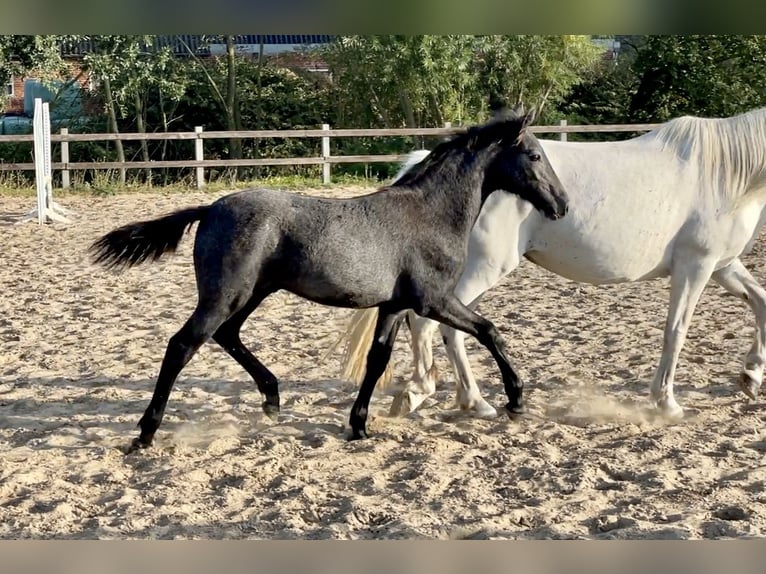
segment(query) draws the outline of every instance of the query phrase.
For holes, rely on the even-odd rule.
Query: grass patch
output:
[[[172,182],[168,185],[149,185],[139,177],[128,177],[125,184],[120,184],[117,171],[98,170],[90,181],[83,181],[82,177],[73,178],[70,189],[54,188],[54,197],[65,197],[73,195],[81,195],[106,196],[124,193],[178,193],[197,191],[196,182],[191,176],[181,181]],[[319,178],[295,175],[273,176],[254,180],[236,181],[228,177],[221,177],[207,182],[204,191],[215,192],[231,191],[259,187],[290,190],[312,189],[325,188],[329,189],[354,186],[376,188],[382,186],[383,182],[377,179],[351,175],[340,174],[333,177],[331,184],[323,184]],[[33,182],[11,172],[0,172],[0,196],[11,197],[34,197],[36,193]]]

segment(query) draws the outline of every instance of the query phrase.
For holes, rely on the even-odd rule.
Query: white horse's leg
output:
[[[674,398],[673,385],[676,367],[696,305],[714,269],[714,260],[700,259],[698,253],[690,252],[678,252],[673,254],[676,260],[671,273],[670,301],[664,334],[662,354],[657,372],[651,385],[650,397],[668,418],[679,419],[683,417],[683,410]]]
[[[460,409],[469,411],[478,417],[492,418],[497,416],[497,410],[484,400],[472,374],[464,343],[465,334],[437,322],[412,314],[410,318],[414,365],[415,370],[412,381],[395,397],[390,410],[392,416],[407,414],[416,408],[429,396],[435,392],[435,384],[438,376],[433,362],[432,345],[435,329],[440,329],[446,346],[447,354],[457,380],[457,403]],[[456,296],[470,308],[474,309],[483,294],[519,265],[520,256],[506,252],[507,259],[497,266],[496,261],[485,258],[471,259],[455,290]]]
[[[500,193],[489,196],[475,225],[470,238],[466,266],[455,289],[455,294],[460,301],[469,306],[476,304],[480,296],[518,266],[530,231],[526,226],[535,224],[536,219],[528,219],[533,210],[529,202]],[[416,408],[428,396],[434,393],[438,376],[433,360],[432,346],[434,332],[441,326],[438,322],[409,313],[415,371],[412,380],[395,398],[390,411],[391,416],[406,414]],[[496,410],[483,400],[471,373],[463,342],[465,335],[444,326],[442,332],[448,348],[448,355],[458,381],[458,403],[460,407],[474,412],[480,416],[496,416]]]
[[[497,416],[497,411],[482,396],[479,388],[473,376],[465,346],[465,333],[441,324],[440,328],[446,348],[447,354],[457,380],[457,386],[456,403],[459,408],[472,413],[479,418],[493,418]],[[481,298],[480,294],[469,306],[471,310],[475,308]]]
[[[739,383],[741,389],[750,399],[755,399],[761,387],[766,359],[766,291],[752,276],[738,258],[726,266],[712,274],[714,280],[730,293],[744,300],[752,309],[755,315],[755,337],[751,347],[745,358],[744,367]]]
[[[439,325],[449,360],[455,374],[457,386],[456,401],[458,407],[480,418],[494,418],[498,412],[483,398],[473,375],[465,347],[466,334],[444,325]],[[499,265],[497,260],[487,258],[472,260],[472,266],[466,269],[455,290],[456,296],[470,308],[475,309],[483,295],[519,265],[521,255],[514,249],[504,252],[505,258]]]
[[[433,359],[433,337],[438,329],[439,323],[431,319],[420,317],[412,311],[408,312],[411,330],[413,357],[413,390],[429,395],[434,393],[438,372]]]
[[[433,360],[432,344],[433,336],[438,329],[439,323],[433,320],[419,316],[413,312],[408,311],[407,315],[410,327],[412,352],[413,352],[413,377],[394,398],[389,412],[390,416],[403,416],[415,410],[427,398],[435,392],[438,372]]]

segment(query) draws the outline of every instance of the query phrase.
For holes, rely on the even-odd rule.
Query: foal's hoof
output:
[[[367,432],[364,428],[360,429],[352,429],[352,433],[348,439],[349,442],[359,440],[370,438]]]
[[[144,450],[150,447],[152,442],[151,439],[144,441],[141,437],[137,437],[131,442],[130,446],[126,449],[125,454],[130,454],[136,451],[140,450]]]
[[[279,404],[274,404],[267,401],[262,402],[262,410],[271,420],[277,422],[280,409]]]
[[[527,414],[528,411],[526,406],[522,404],[517,405],[513,405],[509,402],[504,408],[506,414],[512,419]]]
[[[753,400],[755,401],[760,390],[761,384],[752,376],[746,371],[741,373],[739,381],[739,386],[743,393]]]

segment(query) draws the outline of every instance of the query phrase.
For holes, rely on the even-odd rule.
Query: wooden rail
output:
[[[441,136],[452,135],[463,130],[448,124],[440,128],[354,129],[331,129],[329,125],[323,124],[322,129],[221,131],[204,131],[202,127],[197,127],[194,132],[126,133],[70,133],[63,127],[60,133],[51,134],[51,142],[61,143],[60,160],[52,163],[52,170],[62,172],[62,187],[69,187],[70,171],[94,169],[196,168],[197,188],[205,185],[205,168],[218,167],[243,167],[289,165],[323,165],[323,183],[330,183],[330,165],[345,163],[374,163],[403,161],[407,154],[359,155],[337,156],[330,155],[330,139],[341,137]],[[190,140],[195,142],[195,158],[188,160],[156,161],[129,161],[125,162],[105,161],[69,162],[69,142],[112,141],[123,141]],[[204,159],[204,140],[209,139],[303,138],[322,138],[321,156],[292,158]],[[531,126],[531,132],[538,134],[559,134],[560,140],[566,140],[567,133],[645,132],[655,128],[661,124],[568,125],[563,119],[559,125]],[[0,157],[0,171],[23,171],[35,169],[35,163],[4,163]],[[0,143],[33,142],[33,134],[0,135]]]

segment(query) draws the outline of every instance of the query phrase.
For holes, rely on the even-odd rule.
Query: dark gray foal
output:
[[[474,336],[492,354],[500,370],[509,401],[506,407],[509,414],[523,413],[522,384],[506,356],[505,346],[494,325],[461,303],[453,292],[465,262],[469,235],[483,203],[492,192],[513,193],[529,201],[548,218],[558,219],[567,213],[567,196],[535,137],[526,130],[534,115],[511,112],[489,123],[470,128],[436,147],[424,160],[394,184],[364,196],[347,199],[324,199],[265,189],[249,190],[230,194],[209,205],[181,210],[154,220],[130,224],[107,233],[91,246],[96,261],[110,268],[129,267],[175,250],[187,228],[199,221],[193,253],[199,300],[193,314],[169,341],[152,398],[139,423],[140,433],[129,450],[149,447],[161,422],[174,381],[201,345],[212,337],[253,377],[265,399],[263,409],[270,417],[278,414],[280,401],[277,378],[242,344],[239,331],[247,318],[267,296],[281,289],[321,304],[349,308],[379,307],[379,315],[373,344],[367,356],[366,375],[350,415],[351,439],[366,438],[366,419],[371,395],[390,358],[392,347],[405,311],[409,309]]]

